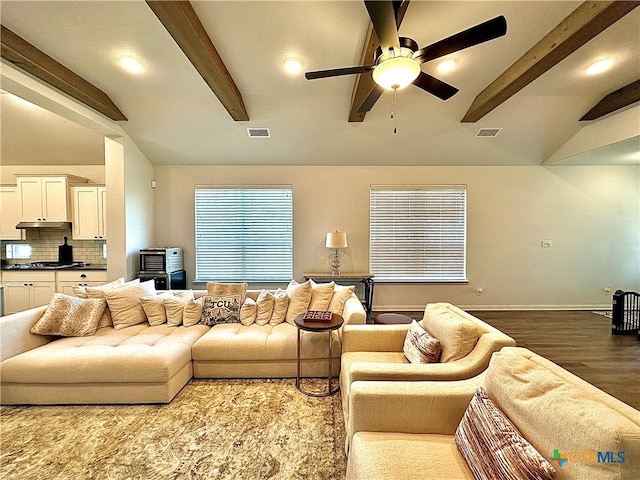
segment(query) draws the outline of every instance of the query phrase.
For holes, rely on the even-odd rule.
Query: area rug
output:
[[[340,479],[344,477],[346,462],[344,451],[344,425],[339,394],[326,398],[311,398],[298,393],[291,378],[274,380],[192,380],[168,405],[102,406],[0,406],[0,476],[4,479],[124,480],[239,479]],[[320,380],[305,380],[305,388],[321,388]]]

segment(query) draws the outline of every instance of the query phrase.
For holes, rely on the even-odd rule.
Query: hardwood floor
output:
[[[518,346],[527,348],[557,364],[622,401],[640,410],[640,342],[635,335],[611,335],[611,319],[588,311],[469,311],[475,316],[504,332],[516,340]],[[421,313],[414,312],[404,313],[415,318],[421,318]]]

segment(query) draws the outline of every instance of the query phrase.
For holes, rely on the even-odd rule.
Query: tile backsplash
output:
[[[72,233],[70,229],[57,229],[42,228],[38,229],[26,229],[26,240],[4,240],[0,242],[2,259],[6,259],[6,244],[30,244],[32,249],[31,254],[31,258],[27,260],[14,260],[17,262],[58,261],[58,247],[64,243],[64,236],[68,237],[68,244],[73,246],[73,261],[82,261],[97,266],[101,266],[106,265],[106,260],[103,256],[103,246],[107,240],[76,240],[72,239]]]

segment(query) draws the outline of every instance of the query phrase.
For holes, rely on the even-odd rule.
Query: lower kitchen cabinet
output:
[[[65,270],[65,271],[56,271],[56,291],[69,295],[74,295],[73,287],[78,286],[94,286],[101,285],[107,282],[107,270]]]
[[[5,315],[48,304],[56,290],[55,272],[5,272],[1,275],[4,288]]]

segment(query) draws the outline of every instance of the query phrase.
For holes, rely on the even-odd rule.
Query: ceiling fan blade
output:
[[[458,92],[458,89],[422,71],[413,83],[414,85],[439,98],[442,100],[446,100],[450,98]]]
[[[427,46],[423,47],[414,54],[414,59],[421,63],[429,61],[452,53],[505,35],[507,30],[507,24],[504,16],[500,16],[470,28]]]
[[[376,67],[373,65],[366,65],[364,66],[358,66],[324,70],[308,72],[305,73],[305,78],[309,80],[314,79],[333,77],[345,75],[365,73],[366,72],[371,71]]]
[[[375,32],[383,52],[387,53],[390,47],[400,52],[400,48],[396,20],[396,13],[393,1],[364,1]]]

